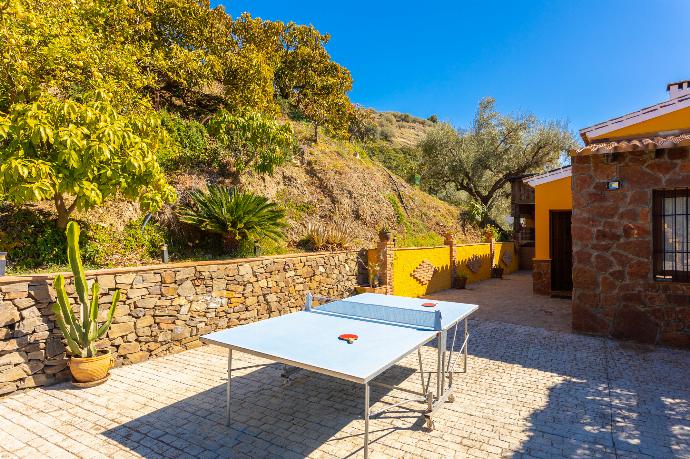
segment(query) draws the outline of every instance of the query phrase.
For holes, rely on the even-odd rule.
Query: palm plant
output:
[[[196,190],[189,193],[190,202],[182,207],[179,213],[180,220],[196,226],[205,231],[216,233],[222,236],[226,250],[235,251],[242,241],[266,238],[277,241],[283,237],[282,229],[286,226],[284,220],[284,211],[267,198],[256,194],[218,185],[208,185],[208,191]]]

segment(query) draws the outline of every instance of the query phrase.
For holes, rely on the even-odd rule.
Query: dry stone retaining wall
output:
[[[199,336],[217,330],[287,313],[302,308],[307,290],[316,294],[338,297],[350,295],[359,281],[367,277],[361,270],[358,252],[334,252],[211,262],[203,262],[87,272],[89,282],[97,281],[101,288],[99,320],[103,320],[116,289],[121,289],[121,298],[108,334],[97,345],[114,353],[118,364],[127,364],[200,346]],[[0,277],[0,396],[20,389],[44,385],[68,378],[69,372],[61,333],[54,321],[51,305],[56,299],[52,285],[54,276]],[[69,276],[66,289],[73,301],[77,297]]]

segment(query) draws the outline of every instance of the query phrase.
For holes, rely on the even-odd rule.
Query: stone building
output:
[[[644,342],[690,347],[690,137],[690,80],[667,85],[669,100],[580,130],[585,146],[571,153],[573,165],[569,170],[571,189],[548,193],[541,198],[536,184],[535,200],[536,240],[548,241],[548,255],[539,260],[539,248],[535,257],[535,292],[552,294],[554,269],[560,269],[554,259],[554,223],[550,200],[572,201],[572,218],[568,222],[564,217],[559,224],[571,230],[572,256],[572,298],[573,328],[579,331]],[[539,225],[539,213],[549,216],[549,225]]]

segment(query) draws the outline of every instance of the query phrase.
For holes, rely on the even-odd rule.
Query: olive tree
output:
[[[421,169],[426,189],[441,197],[459,192],[465,196],[465,204],[480,225],[490,224],[501,227],[498,221],[508,208],[509,188],[509,178],[527,173],[538,172],[557,166],[561,153],[570,149],[575,143],[573,136],[562,123],[554,122],[544,122],[531,115],[508,116],[498,113],[495,108],[495,99],[485,98],[480,103],[471,127],[466,130],[458,130],[445,123],[437,124],[420,143],[421,154]]]

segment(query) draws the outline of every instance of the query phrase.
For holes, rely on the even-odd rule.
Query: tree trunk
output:
[[[76,198],[70,206],[66,206],[64,198],[61,194],[56,193],[54,197],[54,201],[56,209],[58,215],[57,222],[57,227],[62,230],[65,230],[69,221],[70,217],[76,206]]]
[[[236,255],[240,245],[240,240],[232,235],[226,234],[222,236],[224,249],[226,253],[232,255]]]

